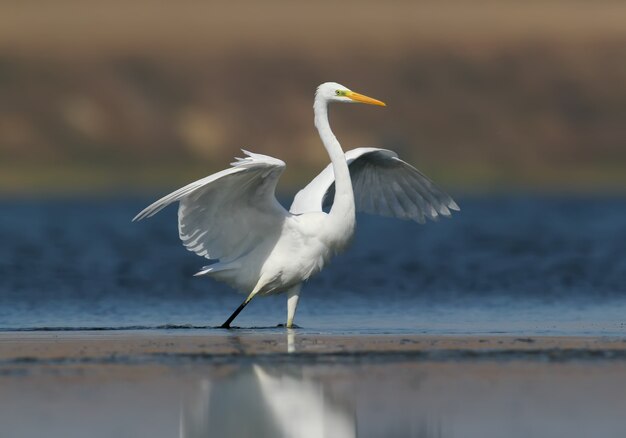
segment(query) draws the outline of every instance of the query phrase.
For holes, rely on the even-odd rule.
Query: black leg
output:
[[[231,323],[246,306],[249,303],[250,299],[246,299],[233,313],[220,327],[220,328],[224,328],[228,329],[229,328]]]

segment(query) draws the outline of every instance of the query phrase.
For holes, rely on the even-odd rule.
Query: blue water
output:
[[[626,198],[616,197],[578,197],[525,195],[458,198],[462,211],[450,219],[424,225],[363,215],[358,218],[357,232],[351,248],[305,286],[296,321],[305,331],[344,333],[419,333],[442,334],[483,333],[517,334],[626,335]],[[29,200],[0,200],[0,330],[75,329],[89,327],[105,329],[117,328],[210,327],[221,324],[244,297],[209,279],[192,277],[205,261],[184,249],[177,238],[176,209],[171,208],[146,221],[131,224],[130,219],[153,198],[133,198]],[[286,318],[286,297],[279,296],[254,300],[235,322],[245,327],[274,327]]]

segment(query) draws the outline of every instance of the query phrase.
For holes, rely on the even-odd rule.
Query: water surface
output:
[[[424,225],[364,215],[358,218],[357,232],[351,248],[305,286],[296,321],[300,326],[314,332],[375,333],[473,333],[626,335],[626,199],[618,197],[581,197],[518,195],[459,198],[462,211],[450,219]],[[131,224],[130,219],[152,199],[142,198],[107,199],[3,200],[0,204],[0,330],[160,328],[167,327],[212,327],[220,324],[244,298],[218,282],[192,276],[206,261],[185,250],[177,239],[176,208],[170,208],[146,221]],[[242,327],[272,327],[286,319],[285,296],[254,300],[235,322]]]

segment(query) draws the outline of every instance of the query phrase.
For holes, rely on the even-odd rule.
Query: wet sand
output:
[[[536,336],[532,337],[504,336],[380,335],[345,335],[301,333],[297,330],[236,330],[228,331],[222,330],[181,329],[177,330],[149,331],[130,331],[22,332],[0,333],[0,363],[50,361],[58,360],[90,362],[96,363],[114,357],[134,358],[185,357],[201,357],[208,359],[219,357],[246,357],[278,355],[288,353],[313,356],[320,355],[356,355],[415,354],[423,359],[451,358],[462,358],[453,354],[467,354],[469,358],[506,358],[527,357],[531,354],[544,354],[559,359],[559,354],[572,354],[571,359],[577,359],[577,354],[589,353],[589,357],[615,356],[626,359],[626,339],[611,337]]]
[[[248,437],[314,436],[351,437],[399,436],[438,437],[620,436],[626,426],[626,341],[620,338],[475,336],[367,335],[322,334],[296,330],[185,330],[98,332],[34,332],[0,333],[0,436],[23,437],[98,437],[113,436]]]

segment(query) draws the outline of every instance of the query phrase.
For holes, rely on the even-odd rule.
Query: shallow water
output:
[[[26,376],[0,377],[3,389],[0,393],[0,432],[2,436],[66,438],[81,437],[177,437],[184,438],[215,437],[316,437],[342,438],[355,437],[475,438],[508,437],[622,437],[626,422],[622,414],[626,408],[626,374],[623,362],[537,364],[533,362],[492,363],[478,362],[425,362],[398,359],[390,362],[340,363],[304,363],[194,364],[172,368],[144,366],[119,366],[80,371],[57,368]]]
[[[412,333],[443,334],[470,333],[604,335],[626,335],[626,199],[618,197],[551,197],[519,195],[459,198],[462,211],[450,219],[424,225],[363,215],[358,218],[357,234],[351,248],[305,286],[296,321],[305,331],[331,333]],[[176,208],[171,208],[146,221],[131,224],[130,219],[152,199],[125,199],[5,200],[0,203],[0,330],[22,330],[96,328],[105,329],[175,327],[209,327],[221,324],[243,298],[213,280],[191,276],[204,264],[204,260],[185,250],[177,239]],[[242,327],[272,327],[286,319],[285,296],[256,299],[235,322]]]
[[[223,285],[192,275],[205,261],[184,249],[177,238],[176,211],[172,207],[146,222],[130,223],[130,219],[152,199],[132,199],[0,201],[0,436],[21,437],[266,437],[428,437],[621,437],[626,429],[626,350],[626,198],[505,196],[459,199],[462,211],[451,219],[424,225],[361,215],[353,246],[305,287],[297,317],[301,329],[289,331],[275,327],[287,316],[285,296],[254,300],[236,321],[239,331],[215,329],[243,299]],[[541,335],[567,335],[552,341]],[[452,335],[470,335],[451,342]],[[512,335],[508,340],[489,335]]]

